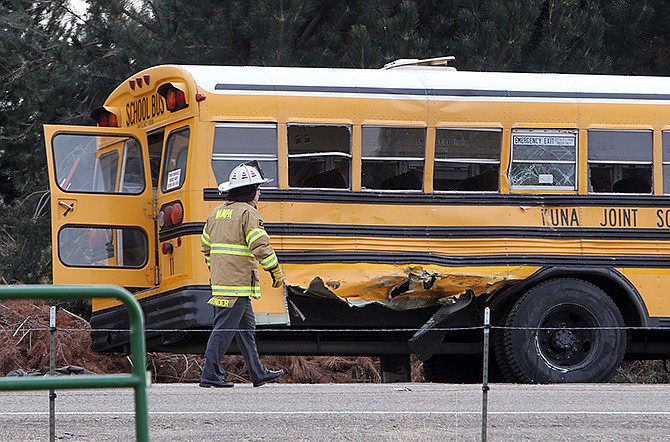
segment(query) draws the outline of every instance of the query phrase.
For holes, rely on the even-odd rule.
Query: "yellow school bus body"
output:
[[[268,275],[262,277],[262,297],[254,306],[259,324],[274,327],[275,335],[259,335],[259,348],[278,353],[408,354],[407,340],[434,312],[455,305],[474,312],[463,324],[479,326],[484,305],[493,306],[494,323],[506,325],[508,311],[523,311],[517,302],[536,287],[559,281],[593,286],[613,300],[625,326],[660,328],[670,323],[670,299],[663,289],[670,284],[670,242],[665,238],[670,228],[670,189],[664,187],[664,163],[670,161],[670,141],[663,140],[670,127],[670,80],[576,75],[461,72],[441,67],[415,67],[379,70],[193,66],[160,66],[144,70],[118,86],[103,105],[118,117],[118,128],[46,126],[46,136],[52,188],[54,283],[117,283],[133,289],[146,310],[149,329],[156,328],[154,349],[201,350],[204,336],[187,330],[206,328],[212,312],[205,310],[209,276],[200,249],[200,231],[209,213],[226,198],[215,190],[224,177],[214,175],[214,157],[233,163],[236,153],[215,153],[216,130],[256,124],[276,132],[276,181],[262,191],[259,209],[287,278],[287,289],[271,289]],[[69,192],[59,187],[51,141],[60,134],[98,132],[135,137],[142,142],[147,183],[152,146],[161,171],[142,192],[133,196]],[[111,226],[142,225],[147,235],[147,255],[142,267],[65,265],[59,255],[59,233],[64,226],[103,224]],[[365,132],[381,126],[380,130],[407,128],[424,132],[422,153],[420,189],[366,189],[363,181],[369,172]],[[436,183],[461,165],[481,163],[467,158],[445,159],[440,143],[458,143],[467,138],[437,138],[462,133],[490,132],[499,137],[499,157],[486,160],[499,171],[495,190],[465,191],[435,189]],[[297,145],[323,132],[345,128],[332,137],[348,132],[349,152],[338,152],[349,166],[346,187],[310,187],[291,184],[301,158]],[[602,380],[593,370],[583,378],[564,373],[585,371],[591,350],[575,351],[585,359],[578,367],[556,362],[577,336],[572,325],[550,342],[548,370],[562,373],[554,378],[533,377],[517,358],[503,363],[508,378],[533,381]],[[594,175],[633,176],[639,172],[652,180],[648,192],[594,191]],[[545,140],[541,148],[552,154],[553,144],[574,146],[573,160],[515,158],[515,150]],[[184,171],[171,176],[166,157],[170,135],[188,130]],[[119,328],[118,305],[114,300],[95,300],[93,328]],[[648,140],[648,154],[620,160],[631,148],[617,148],[619,134]],[[169,83],[184,93],[187,106],[171,113],[158,89]],[[164,208],[176,202],[183,206],[183,222],[169,229],[157,225]],[[653,358],[670,351],[662,346],[630,343],[627,354]],[[538,173],[536,184],[518,184],[524,166],[571,171],[565,174]],[[101,332],[97,348],[121,348],[124,342]],[[374,330],[403,329],[402,337],[380,342]],[[346,319],[343,314],[374,309],[374,320]],[[429,354],[458,353],[446,345],[432,346]],[[590,136],[595,150],[596,138],[605,159],[590,157]],[[161,184],[167,175],[180,185],[167,191]],[[322,331],[290,335],[300,328]],[[337,331],[353,328],[365,331],[358,334]],[[464,353],[477,353],[475,344]],[[192,297],[179,298],[190,289]]]

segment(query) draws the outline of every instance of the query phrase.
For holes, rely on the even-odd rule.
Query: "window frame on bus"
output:
[[[352,191],[353,165],[353,133],[354,125],[349,123],[336,123],[292,122],[286,123],[287,161],[288,159],[287,168],[289,188],[298,189],[320,189]],[[291,128],[295,127],[332,128],[345,128],[348,132],[348,152],[333,150],[324,150],[319,152],[291,153],[291,138],[292,134]],[[293,177],[291,167],[292,159],[301,158],[317,158],[320,157],[327,157],[326,162],[336,163],[336,158],[344,158],[347,165],[347,174],[346,176],[336,167],[315,174],[302,177],[300,186],[290,182]],[[305,181],[310,178],[318,178],[321,174],[324,180],[344,180],[345,186],[330,186],[304,185]],[[326,177],[325,175],[332,172],[333,177]],[[327,161],[329,157],[331,161]]]
[[[504,137],[504,131],[502,127],[481,127],[477,126],[469,127],[453,125],[435,126],[433,172],[433,193],[471,192],[484,193],[501,193],[500,173],[502,160]],[[455,157],[451,158],[447,157],[438,157],[439,152],[442,148],[438,147],[439,131],[485,132],[496,133],[499,135],[499,143],[497,149],[497,159],[491,159],[477,158],[473,156],[469,158],[465,157]],[[438,189],[437,180],[437,176],[438,164],[488,165],[492,165],[497,166],[495,175],[496,189],[492,190],[466,189]],[[469,177],[461,181],[458,187],[462,187],[466,180],[472,178],[476,178],[489,171],[485,171],[480,174]]]
[[[662,157],[662,173],[663,195],[670,195],[670,129],[661,130]]]
[[[264,188],[278,188],[280,180],[280,171],[278,157],[278,124],[275,122],[253,122],[240,121],[236,122],[216,122],[214,128],[214,134],[211,159],[211,167],[218,184],[228,181],[231,170],[240,164],[257,159],[265,177],[273,180],[260,186]],[[274,140],[268,145],[269,149],[265,149],[268,153],[241,152],[231,153],[217,153],[217,129],[227,129],[225,128],[248,130],[269,129],[273,130]],[[223,167],[221,168],[215,167],[215,162],[230,162],[231,168]],[[266,167],[273,162],[273,167]]]
[[[182,188],[186,182],[187,176],[188,159],[191,148],[193,129],[190,124],[184,124],[170,130],[165,139],[165,144],[162,162],[160,183],[160,187],[162,194],[167,194],[178,190]],[[174,148],[174,144],[169,144],[174,140],[176,136],[180,135],[184,132],[187,132],[187,141],[185,149],[183,147],[176,158],[179,159],[182,153],[184,153],[184,162],[180,165],[177,160],[175,166],[181,166],[172,170],[168,170],[172,157],[172,152]],[[181,170],[179,175],[172,175],[177,177],[179,181],[177,185],[173,187],[169,187],[171,176],[176,170]]]
[[[68,193],[122,195],[131,195],[135,196],[143,194],[147,186],[144,168],[144,153],[141,148],[141,143],[135,136],[126,134],[107,134],[103,135],[87,133],[58,133],[53,136],[52,143],[52,151],[56,177],[56,183],[61,191]],[[142,179],[142,186],[132,191],[124,190],[120,186],[125,183],[127,170],[128,150],[136,148],[139,155],[139,169],[136,176]],[[113,189],[101,189],[100,185],[105,183],[100,180],[110,176],[103,174],[101,160],[108,157],[114,157],[114,163],[106,171],[114,174]],[[80,138],[86,142],[74,147],[69,151],[62,152],[57,143],[58,137],[71,138]],[[79,187],[71,188],[71,179],[81,171],[90,174],[90,184],[87,188]],[[67,157],[69,166],[66,172],[61,168]],[[86,149],[85,144],[95,143],[95,150]],[[75,158],[77,149],[84,153]],[[70,161],[73,157],[75,161]]]
[[[579,146],[580,140],[578,128],[555,127],[545,126],[543,127],[517,127],[511,128],[509,142],[510,156],[508,169],[509,185],[510,191],[562,192],[577,193],[579,186],[579,173],[580,159]],[[516,158],[514,153],[521,149],[515,149],[515,137],[543,137],[547,138],[556,137],[574,140],[574,150],[563,149],[563,154],[573,153],[574,159],[551,158],[554,153],[548,150],[538,149],[538,155],[547,154],[549,158]],[[547,168],[545,173],[539,172],[537,176],[538,184],[518,184],[514,182],[515,166],[520,164],[553,165],[571,165],[575,171],[571,175],[561,172],[562,177],[572,177],[572,185],[554,185],[554,174],[549,172],[552,168]],[[517,146],[538,146],[538,144],[531,143],[517,144]],[[544,144],[543,146],[552,145],[561,146],[559,142],[554,141],[553,144]],[[560,172],[560,169],[556,168],[552,170]]]
[[[600,127],[587,129],[587,156],[588,194],[626,194],[651,195],[654,191],[653,168],[653,130],[644,128],[613,128]],[[624,169],[629,170],[637,168],[637,166],[645,166],[639,168],[648,174],[649,192],[625,191],[616,191],[615,186],[625,180],[633,178],[644,179],[640,173],[625,177]],[[616,144],[624,140],[628,141],[609,158],[594,158],[598,153],[595,141],[591,137],[607,133],[611,134],[611,138]],[[620,169],[621,177],[611,176],[610,191],[593,191],[593,169],[606,169],[602,166],[612,166],[612,174]],[[648,153],[640,149],[631,149],[628,143],[631,136],[642,135],[648,139]],[[649,156],[643,160],[625,159],[617,158],[617,155],[641,154],[641,152]],[[608,148],[613,151],[611,143]]]
[[[427,126],[411,125],[369,124],[364,124],[360,126],[361,128],[361,191],[386,192],[423,192],[425,188],[424,178],[426,166],[427,136],[428,130]],[[375,129],[394,131],[399,130],[422,131],[422,136],[416,139],[422,141],[420,148],[422,156],[405,156],[396,154],[392,156],[376,156],[366,155],[366,130]],[[366,187],[365,184],[366,161],[373,163],[379,163],[384,162],[389,163],[394,162],[402,168],[407,167],[408,171],[387,177],[382,183],[386,182],[388,187],[386,188],[380,186],[372,187]],[[403,176],[409,179],[418,178],[420,183],[419,188],[391,188],[390,186]],[[420,163],[420,169],[410,169],[411,163]],[[418,170],[418,174],[412,172]],[[383,148],[380,144],[379,149]]]

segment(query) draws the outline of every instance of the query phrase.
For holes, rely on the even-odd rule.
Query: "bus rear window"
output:
[[[60,230],[58,236],[58,248],[60,261],[67,266],[82,267],[115,267],[142,268],[148,260],[148,240],[145,232],[137,228],[117,228],[68,226]]]
[[[140,194],[145,190],[145,177],[142,154],[139,142],[133,138],[125,136],[105,136],[81,134],[58,134],[53,139],[52,144],[54,157],[56,180],[60,188],[66,192],[97,193]]]

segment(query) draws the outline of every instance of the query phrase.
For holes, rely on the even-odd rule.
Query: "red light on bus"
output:
[[[99,127],[119,127],[119,119],[116,113],[109,110],[114,108],[100,107],[91,112],[91,118],[95,120]]]
[[[166,94],[166,105],[168,109],[172,112],[179,110],[186,107],[185,95],[184,92],[175,88],[170,88]]]
[[[158,93],[163,96],[166,102],[166,107],[170,112],[174,112],[188,107],[188,103],[186,101],[186,95],[183,89],[176,87],[171,83],[167,83],[162,85],[158,89]],[[185,90],[185,85],[183,85],[183,86]],[[183,84],[178,84],[181,86]]]
[[[172,210],[171,209],[171,214],[172,226],[176,226],[181,224],[183,220],[183,209],[182,205],[178,202],[177,202],[171,206]]]
[[[161,247],[162,251],[163,254],[165,255],[169,254],[173,252],[173,247],[171,243],[167,242],[165,243],[163,243]]]
[[[172,208],[171,206],[167,206],[162,209],[163,217],[162,216],[163,223],[163,227],[168,228],[172,226]]]
[[[158,223],[161,228],[166,228],[175,227],[181,225],[183,221],[184,217],[184,212],[183,207],[180,201],[176,201],[164,205],[161,209],[158,215]]]

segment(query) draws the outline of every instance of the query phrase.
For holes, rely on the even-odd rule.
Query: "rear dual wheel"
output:
[[[507,381],[526,383],[590,382],[606,382],[612,377],[624,357],[627,339],[622,317],[616,305],[604,291],[592,284],[578,279],[564,278],[545,281],[527,292],[512,306],[503,329],[496,330],[496,360]]]

